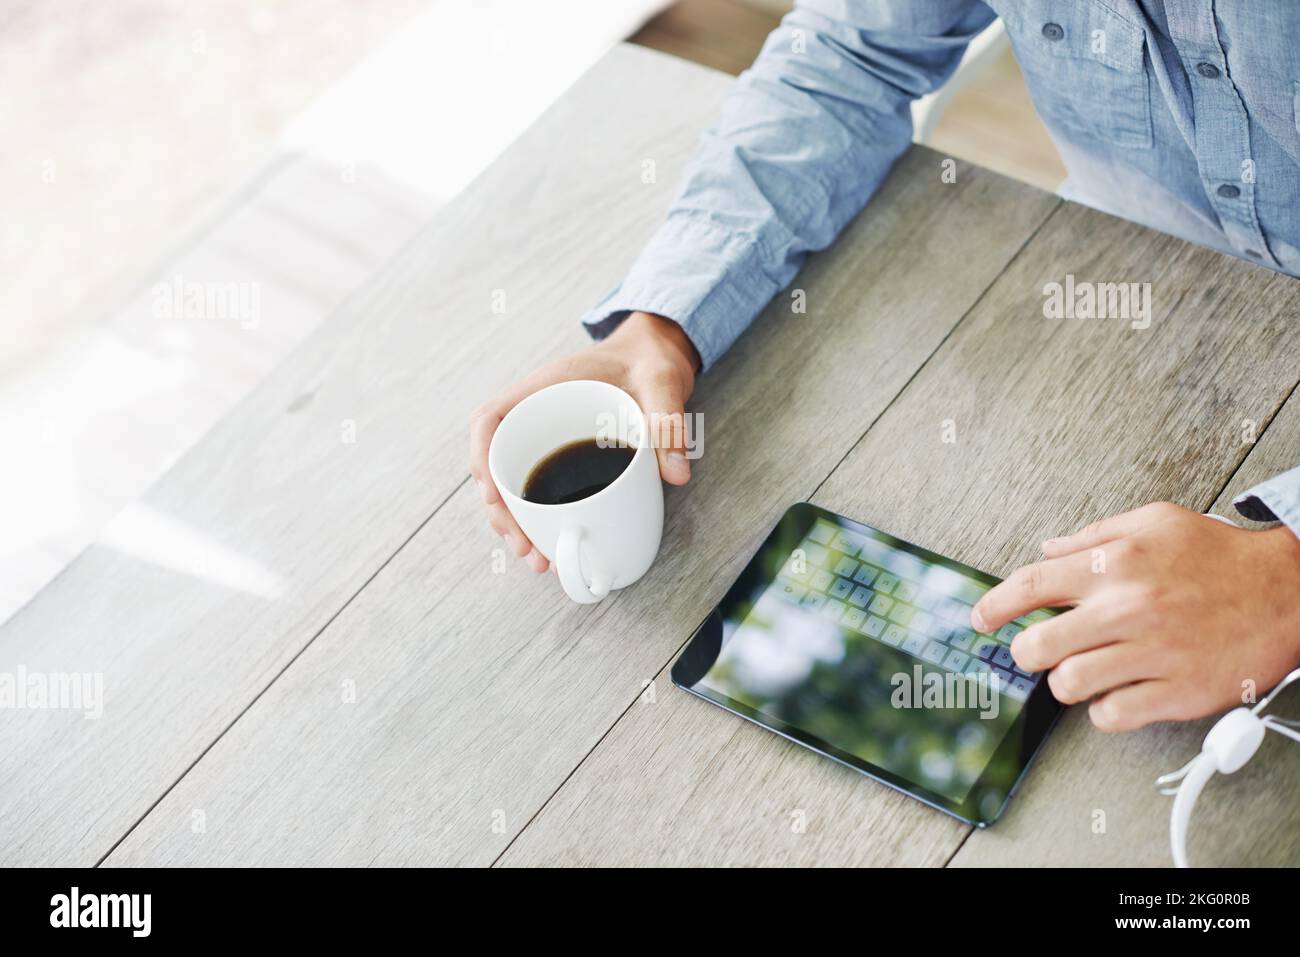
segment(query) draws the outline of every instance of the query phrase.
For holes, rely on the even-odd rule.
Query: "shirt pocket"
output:
[[[1006,9],[1002,16],[1035,104],[1047,124],[1071,135],[1070,140],[1093,139],[1128,148],[1147,148],[1153,143],[1148,73],[1144,61],[1145,36],[1140,27],[1094,0],[1034,0],[1026,3],[997,3]]]

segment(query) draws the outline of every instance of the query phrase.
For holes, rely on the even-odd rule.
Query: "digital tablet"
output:
[[[1008,648],[1016,632],[1061,610],[1039,609],[988,635],[970,628],[970,607],[1000,579],[819,507],[803,503],[790,507],[720,603],[691,638],[671,671],[675,685],[973,825],[984,826],[996,821],[1062,709],[1042,676],[1018,669]]]

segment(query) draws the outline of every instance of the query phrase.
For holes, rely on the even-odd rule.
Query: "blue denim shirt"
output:
[[[1033,98],[1070,172],[1061,192],[1069,198],[1292,275],[1300,275],[1300,2],[1278,0],[803,0],[770,37],[752,68],[738,79],[715,126],[704,135],[667,218],[621,283],[583,319],[593,337],[603,337],[634,309],[665,315],[681,324],[709,368],[771,299],[793,279],[808,252],[825,248],[866,203],[912,138],[910,102],[945,83],[971,39],[1001,15]],[[1277,517],[1300,535],[1300,474],[1300,467],[1249,491],[1237,507],[1251,518]]]

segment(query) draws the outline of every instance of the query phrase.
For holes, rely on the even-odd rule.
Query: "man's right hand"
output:
[[[606,338],[570,356],[540,368],[478,408],[470,418],[470,469],[478,485],[491,528],[505,539],[510,549],[536,572],[546,572],[549,561],[534,548],[510,514],[492,480],[487,463],[490,440],[504,417],[520,400],[545,387],[567,380],[601,380],[617,386],[630,394],[648,416],[662,480],[674,485],[684,485],[690,479],[690,467],[685,454],[684,403],[693,390],[695,375],[700,366],[700,357],[681,327],[667,318],[634,311]]]

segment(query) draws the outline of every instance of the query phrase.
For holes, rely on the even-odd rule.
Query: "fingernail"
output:
[[[1059,538],[1051,538],[1044,541],[1041,546],[1043,550],[1045,550],[1054,545],[1062,541],[1062,539],[1058,537]]]
[[[530,551],[528,557],[528,561],[535,572],[542,573],[545,569],[545,558],[535,548]]]
[[[985,620],[982,614],[976,606],[972,611],[971,618],[972,624],[977,632],[987,632],[988,628]]]
[[[675,451],[670,451],[666,457],[666,462],[670,470],[683,475],[689,475],[690,469],[688,461],[683,453]]]

